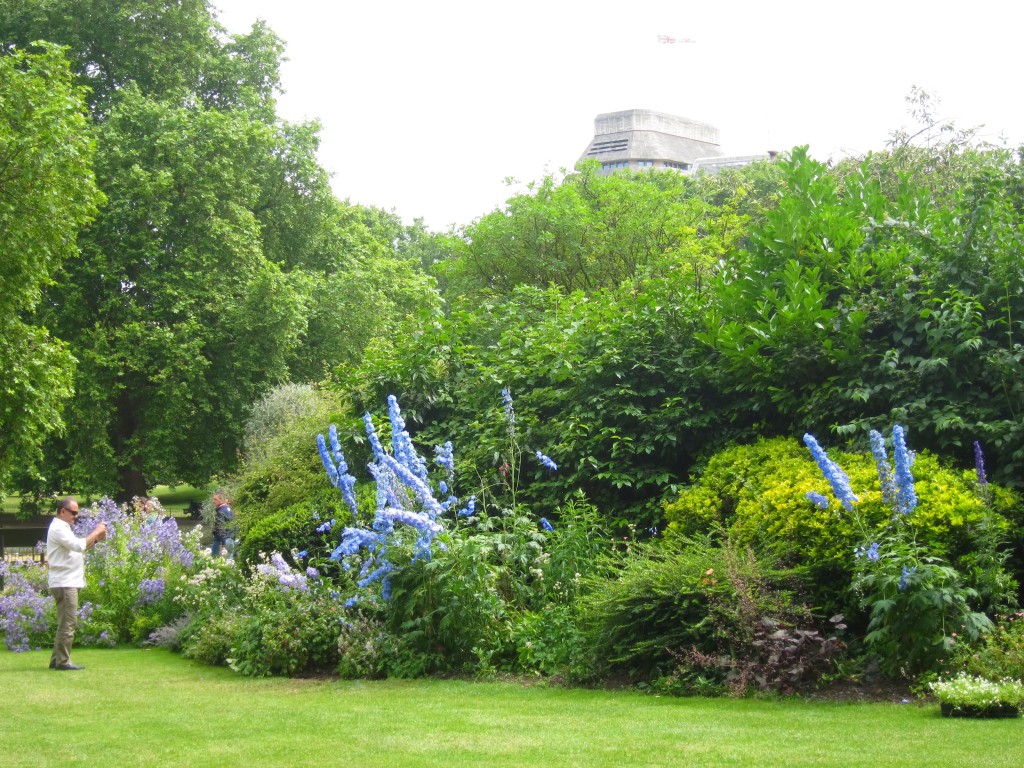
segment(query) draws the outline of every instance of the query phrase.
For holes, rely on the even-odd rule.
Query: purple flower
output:
[[[988,484],[984,462],[984,458],[981,445],[979,441],[975,441],[973,444],[975,457],[975,462],[977,481],[980,486],[984,486]]]
[[[139,585],[139,594],[137,602],[139,606],[151,605],[158,602],[163,598],[165,591],[165,581],[161,578],[155,578],[151,579],[143,579]]]

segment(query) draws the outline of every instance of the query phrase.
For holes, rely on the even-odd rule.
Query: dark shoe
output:
[[[67,671],[82,670],[86,668],[84,666],[78,665],[71,663],[67,664],[53,667],[55,669],[59,671]]]

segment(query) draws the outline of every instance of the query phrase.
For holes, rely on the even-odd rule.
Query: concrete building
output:
[[[600,175],[609,175],[622,170],[671,169],[686,173],[702,170],[713,173],[725,168],[741,167],[757,160],[768,159],[769,155],[724,156],[719,145],[719,131],[715,127],[689,119],[651,110],[634,109],[624,111],[601,114],[595,118],[595,135],[579,160],[598,160],[601,164]]]

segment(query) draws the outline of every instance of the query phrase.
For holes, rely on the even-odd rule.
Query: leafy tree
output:
[[[260,21],[247,35],[236,35],[228,40],[208,0],[127,0],[117,3],[101,0],[0,0],[0,27],[2,39],[22,45],[41,39],[66,45],[80,84],[89,87],[92,114],[102,117],[109,111],[120,91],[133,84],[145,94],[162,97],[174,94],[220,109],[265,107],[264,116],[272,116],[272,98],[279,86],[279,66],[284,44]]]
[[[14,469],[29,472],[39,460],[42,437],[60,428],[63,402],[70,396],[75,359],[62,340],[52,337],[46,327],[27,319],[63,264],[78,255],[76,234],[94,216],[102,196],[97,189],[92,168],[94,147],[88,133],[83,90],[74,85],[66,58],[57,46],[47,45],[28,51],[10,47],[0,53],[0,193],[0,324],[0,370],[4,371],[0,393],[0,492]]]
[[[715,176],[684,176],[671,171],[599,176],[597,163],[584,163],[560,180],[550,175],[509,200],[505,208],[487,214],[465,229],[463,243],[452,243],[453,254],[440,271],[450,284],[449,293],[508,292],[516,285],[554,286],[590,292],[644,279],[686,266],[698,281],[704,279],[717,258],[738,244],[745,234],[747,221],[760,216],[765,205],[770,203],[776,175],[769,163]]]
[[[390,329],[407,313],[437,300],[433,288],[411,257],[395,256],[396,245],[375,225],[371,211],[337,202],[315,157],[319,139],[318,123],[291,125],[277,118],[275,102],[283,43],[265,26],[257,23],[248,34],[227,36],[207,2],[139,0],[119,3],[47,0],[39,3],[6,2],[0,5],[0,33],[7,39],[46,39],[67,45],[79,82],[90,85],[99,183],[109,202],[94,225],[81,236],[83,259],[66,267],[38,310],[38,321],[66,339],[80,362],[68,415],[70,434],[47,445],[46,487],[110,490],[127,499],[157,482],[205,482],[212,474],[229,472],[237,462],[242,426],[253,401],[278,381],[317,381],[332,366],[357,360],[369,339]]]
[[[98,131],[101,150],[96,169],[110,204],[82,239],[83,259],[66,267],[43,315],[78,351],[81,361],[77,395],[70,408],[65,478],[79,487],[118,487],[124,496],[143,495],[151,482],[183,480],[200,483],[234,462],[238,436],[248,407],[266,387],[287,377],[286,361],[304,326],[301,286],[264,255],[256,212],[263,199],[267,160],[282,146],[277,130],[245,113],[183,108],[149,99],[132,87],[125,90]]]

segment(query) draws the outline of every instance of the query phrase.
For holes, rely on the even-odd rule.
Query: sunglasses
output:
[[[77,510],[72,510],[66,507],[62,510],[68,513],[77,518],[79,516],[80,512]]]

